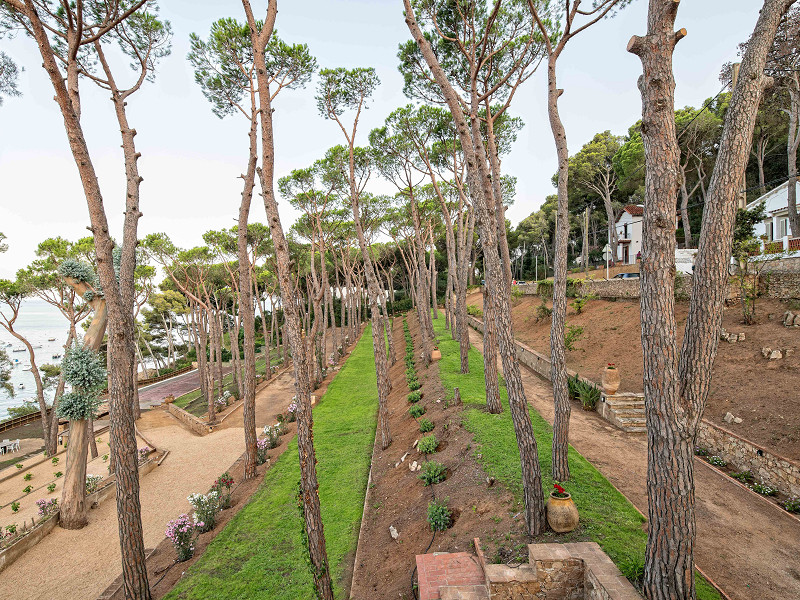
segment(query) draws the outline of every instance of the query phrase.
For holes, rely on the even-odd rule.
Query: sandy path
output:
[[[97,509],[89,511],[89,525],[82,530],[70,531],[57,528],[0,575],[0,598],[12,596],[16,600],[48,600],[55,598],[94,599],[118,576],[121,566],[115,502],[110,498]],[[191,509],[186,499],[192,492],[205,492],[217,477],[242,454],[244,444],[241,417],[231,416],[220,429],[207,436],[197,436],[180,426],[177,420],[163,410],[157,409],[144,413],[137,425],[142,433],[156,445],[170,450],[170,454],[162,465],[141,479],[141,499],[145,547],[153,549],[163,538],[167,521]],[[291,368],[257,395],[256,423],[259,428],[274,423],[274,415],[284,410],[293,395],[293,373]]]
[[[695,460],[695,469],[697,534],[695,559],[698,566],[734,600],[751,600],[755,598],[800,598],[800,569],[796,560],[800,553],[800,522],[788,514],[740,487],[699,460]],[[570,443],[597,468],[641,511],[647,515],[646,477],[647,473],[647,440],[645,434],[627,434],[610,425],[595,413],[573,408],[570,420]],[[528,401],[552,424],[553,420],[552,387],[528,369],[521,370]],[[470,328],[470,341],[479,351],[483,350],[482,336]]]

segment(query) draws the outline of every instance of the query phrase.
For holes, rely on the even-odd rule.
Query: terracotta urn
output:
[[[606,394],[611,396],[615,395],[620,386],[620,372],[613,364],[609,364],[603,371],[602,378],[602,385]]]
[[[441,359],[442,357],[441,351],[437,348],[434,348],[431,353],[431,358],[433,361],[437,361]]]
[[[573,530],[579,525],[579,514],[574,502],[569,493],[560,494],[556,491],[552,491],[546,505],[546,513],[548,523],[552,530],[558,533],[565,533]]]

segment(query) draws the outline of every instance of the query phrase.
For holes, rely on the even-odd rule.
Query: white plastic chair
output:
[[[18,440],[15,440],[12,446],[12,451],[14,451],[15,452],[20,450],[20,439],[16,439]]]

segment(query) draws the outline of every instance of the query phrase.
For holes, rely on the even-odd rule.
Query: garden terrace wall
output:
[[[765,484],[775,488],[785,494],[792,496],[800,496],[800,463],[791,460],[775,454],[764,448],[704,419],[699,426],[697,440],[697,446],[705,448],[712,454],[720,456],[733,467],[741,471],[750,471]]]
[[[173,403],[169,403],[167,406],[169,413],[173,415],[195,433],[202,436],[206,435],[212,431],[212,427],[205,421],[197,417],[177,406]]]
[[[59,513],[57,512],[44,522],[39,525],[34,527],[27,533],[0,551],[0,573],[14,562],[51,532],[54,527],[59,523]]]
[[[772,298],[781,299],[796,299],[800,298],[800,271],[791,272],[787,271],[775,271],[762,274],[762,279],[767,291],[767,296]]]

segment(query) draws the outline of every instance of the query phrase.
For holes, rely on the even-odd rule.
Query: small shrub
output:
[[[644,578],[644,558],[637,556],[629,556],[622,559],[618,564],[620,570],[625,577],[640,588]]]
[[[725,467],[727,464],[727,462],[719,456],[715,455],[708,458],[708,462],[713,465],[719,467]]]
[[[702,457],[706,457],[709,455],[709,451],[705,448],[701,447],[695,447],[694,452],[695,455]]]
[[[552,309],[547,306],[543,301],[541,304],[537,306],[535,314],[536,316],[536,321],[542,321],[551,318],[552,314]]]
[[[29,481],[33,478],[33,474],[29,472],[25,474],[23,478],[25,481]]]
[[[426,411],[425,407],[418,405],[414,405],[409,409],[409,413],[414,419],[421,417]]]
[[[272,449],[278,446],[280,443],[281,430],[283,422],[279,422],[278,424],[271,426],[266,426],[262,429],[265,436],[263,439],[266,449]]]
[[[9,537],[16,535],[17,529],[17,525],[15,522],[14,524],[8,525],[5,527],[7,534],[8,538]]]
[[[570,400],[578,399],[578,395],[579,385],[581,381],[578,374],[573,375],[575,376],[570,376],[567,380],[568,392]]]
[[[575,309],[576,314],[581,314],[583,309],[588,302],[597,298],[596,294],[590,293],[578,296],[570,305]]]
[[[408,394],[407,399],[409,403],[416,403],[420,401],[422,396],[421,392],[417,390]]]
[[[63,476],[63,474],[61,471],[57,471],[53,473],[55,478],[59,478]]]
[[[11,503],[11,509],[14,513],[18,512],[20,507],[20,503],[16,501],[15,501]]]
[[[265,463],[267,459],[268,455],[269,444],[269,440],[265,438],[258,438],[256,444],[256,462],[258,466]]]
[[[219,493],[213,490],[206,494],[191,494],[188,498],[188,500],[195,510],[194,516],[196,522],[196,526],[200,532],[210,531],[214,527],[216,520],[216,516],[220,509],[220,502]]]
[[[584,328],[580,326],[573,325],[569,325],[566,327],[565,338],[565,348],[570,351],[573,351],[577,349],[576,345],[575,345],[583,334]]]
[[[427,454],[431,454],[435,452],[438,445],[438,441],[435,435],[429,435],[429,436],[422,437],[418,443],[418,449],[420,453]]]
[[[765,484],[755,483],[749,486],[752,490],[761,495],[766,496],[775,496],[778,491],[774,488]]]
[[[182,562],[188,560],[193,556],[195,548],[195,543],[198,533],[196,522],[193,522],[187,514],[182,514],[177,518],[169,522],[165,534],[172,542],[177,554],[177,561]]]
[[[483,317],[483,311],[480,309],[475,305],[471,304],[467,306],[467,311],[468,315],[473,316],[479,318]]]
[[[781,505],[786,511],[794,513],[800,513],[800,497],[794,497],[788,499],[781,503]]]
[[[446,504],[447,499],[442,501],[434,500],[428,504],[427,519],[432,531],[445,531],[451,524],[451,513]]]
[[[417,379],[413,379],[415,380],[408,382],[408,386],[411,391],[415,391],[421,389],[421,385],[420,383]]]
[[[424,464],[421,472],[418,477],[423,481],[423,485],[426,486],[442,482],[446,477],[446,469],[443,464],[435,461],[429,461]]]
[[[28,485],[23,489],[23,493],[28,494],[33,490],[32,486]]]
[[[45,499],[41,499],[36,501],[38,508],[38,513],[40,517],[46,517],[51,515],[55,513],[58,508],[57,504],[58,500],[55,498],[49,500]]]
[[[104,454],[102,457],[102,461],[105,462],[107,462],[109,457],[109,454]]]
[[[578,393],[578,397],[584,410],[594,410],[601,397],[601,390],[595,386],[583,381],[580,381],[577,389]]]
[[[297,413],[299,406],[294,396],[292,401],[287,408],[287,417],[286,421],[290,423],[295,422],[297,417]]]
[[[428,433],[434,429],[434,424],[428,419],[422,419],[419,423],[419,428],[420,432],[424,433]]]
[[[746,471],[740,472],[732,474],[731,473],[731,477],[743,483],[748,484],[752,483],[754,481],[754,477],[751,471]]]
[[[211,489],[211,491],[217,492],[219,499],[219,507],[222,509],[226,509],[230,507],[231,495],[231,489],[234,483],[234,480],[226,470],[217,480],[216,480]]]
[[[87,475],[86,480],[86,493],[90,494],[97,490],[100,483],[103,479],[103,477],[98,475]]]
[[[56,484],[55,483],[51,483],[47,485],[47,489],[49,493],[53,493],[54,492],[56,488]]]
[[[59,457],[53,457],[51,460],[53,466],[55,466],[57,465],[59,461]]]
[[[147,459],[148,456],[152,449],[148,446],[138,449],[138,458],[139,464],[144,463]]]
[[[15,466],[16,468],[21,470],[23,468],[23,464],[21,463],[16,463]]]

